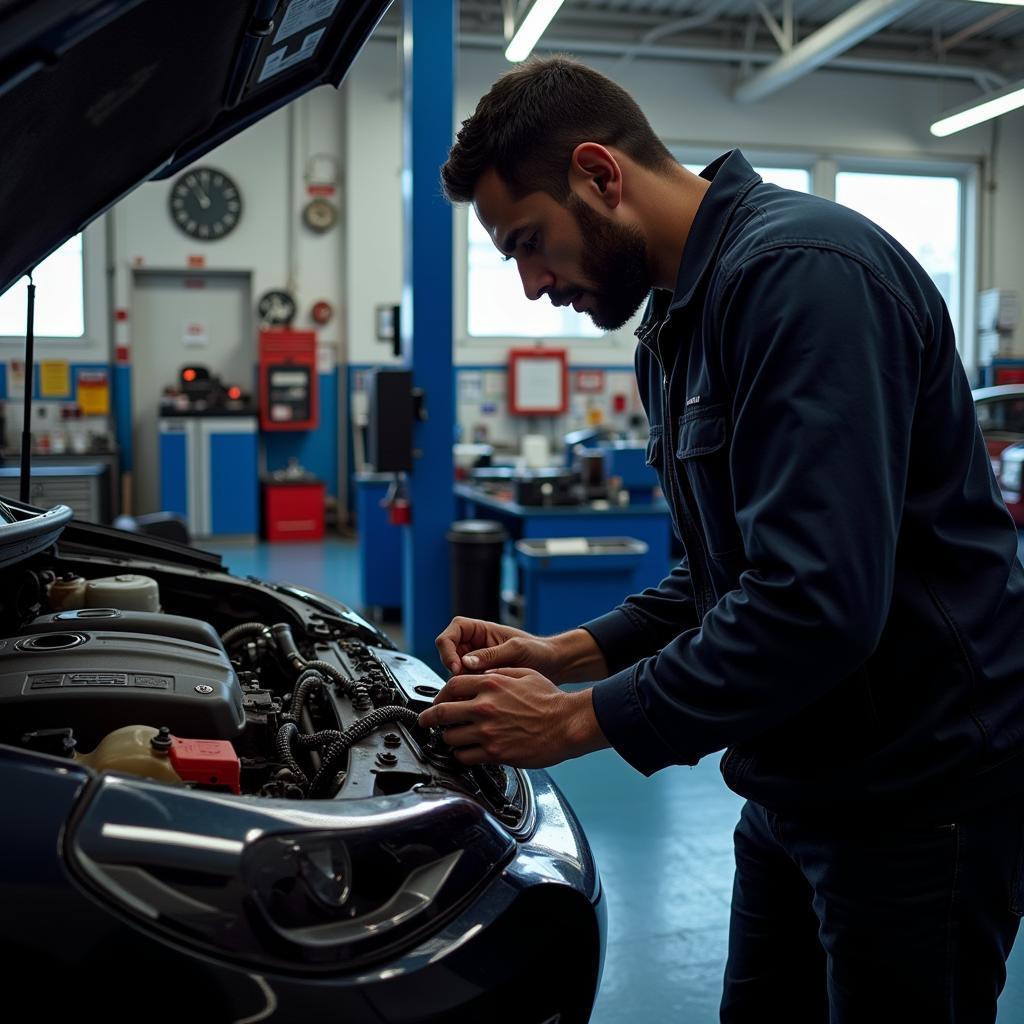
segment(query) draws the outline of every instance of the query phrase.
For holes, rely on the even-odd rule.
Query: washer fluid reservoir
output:
[[[85,608],[86,581],[83,577],[68,573],[65,577],[56,580],[47,587],[47,594],[50,607],[54,612]]]
[[[108,734],[91,753],[75,753],[75,761],[98,772],[114,771],[181,785],[182,780],[172,765],[169,757],[170,741],[155,728],[142,725],[124,726]]]
[[[127,611],[160,612],[159,588],[157,582],[149,577],[133,574],[121,574],[116,576],[101,578],[88,581],[85,586],[85,607],[94,608],[111,608]]]

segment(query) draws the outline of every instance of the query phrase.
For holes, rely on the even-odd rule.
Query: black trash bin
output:
[[[500,523],[486,520],[463,520],[452,523],[447,533],[450,549],[452,614],[498,622],[500,616],[500,601],[502,558],[507,532]]]

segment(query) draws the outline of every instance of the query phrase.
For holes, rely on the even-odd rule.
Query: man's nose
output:
[[[538,299],[548,290],[553,287],[555,280],[554,275],[542,267],[532,267],[522,261],[517,264],[526,297],[532,301]]]

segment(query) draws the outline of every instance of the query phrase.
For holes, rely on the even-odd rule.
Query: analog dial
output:
[[[204,241],[214,241],[227,236],[237,225],[242,213],[242,199],[237,185],[228,175],[211,167],[197,167],[183,173],[172,185],[169,201],[170,215],[175,225],[189,237]]]

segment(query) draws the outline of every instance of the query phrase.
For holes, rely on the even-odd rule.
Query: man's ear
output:
[[[569,173],[570,188],[585,200],[614,209],[620,204],[622,196],[622,170],[617,160],[607,148],[595,142],[583,142],[573,150]]]

